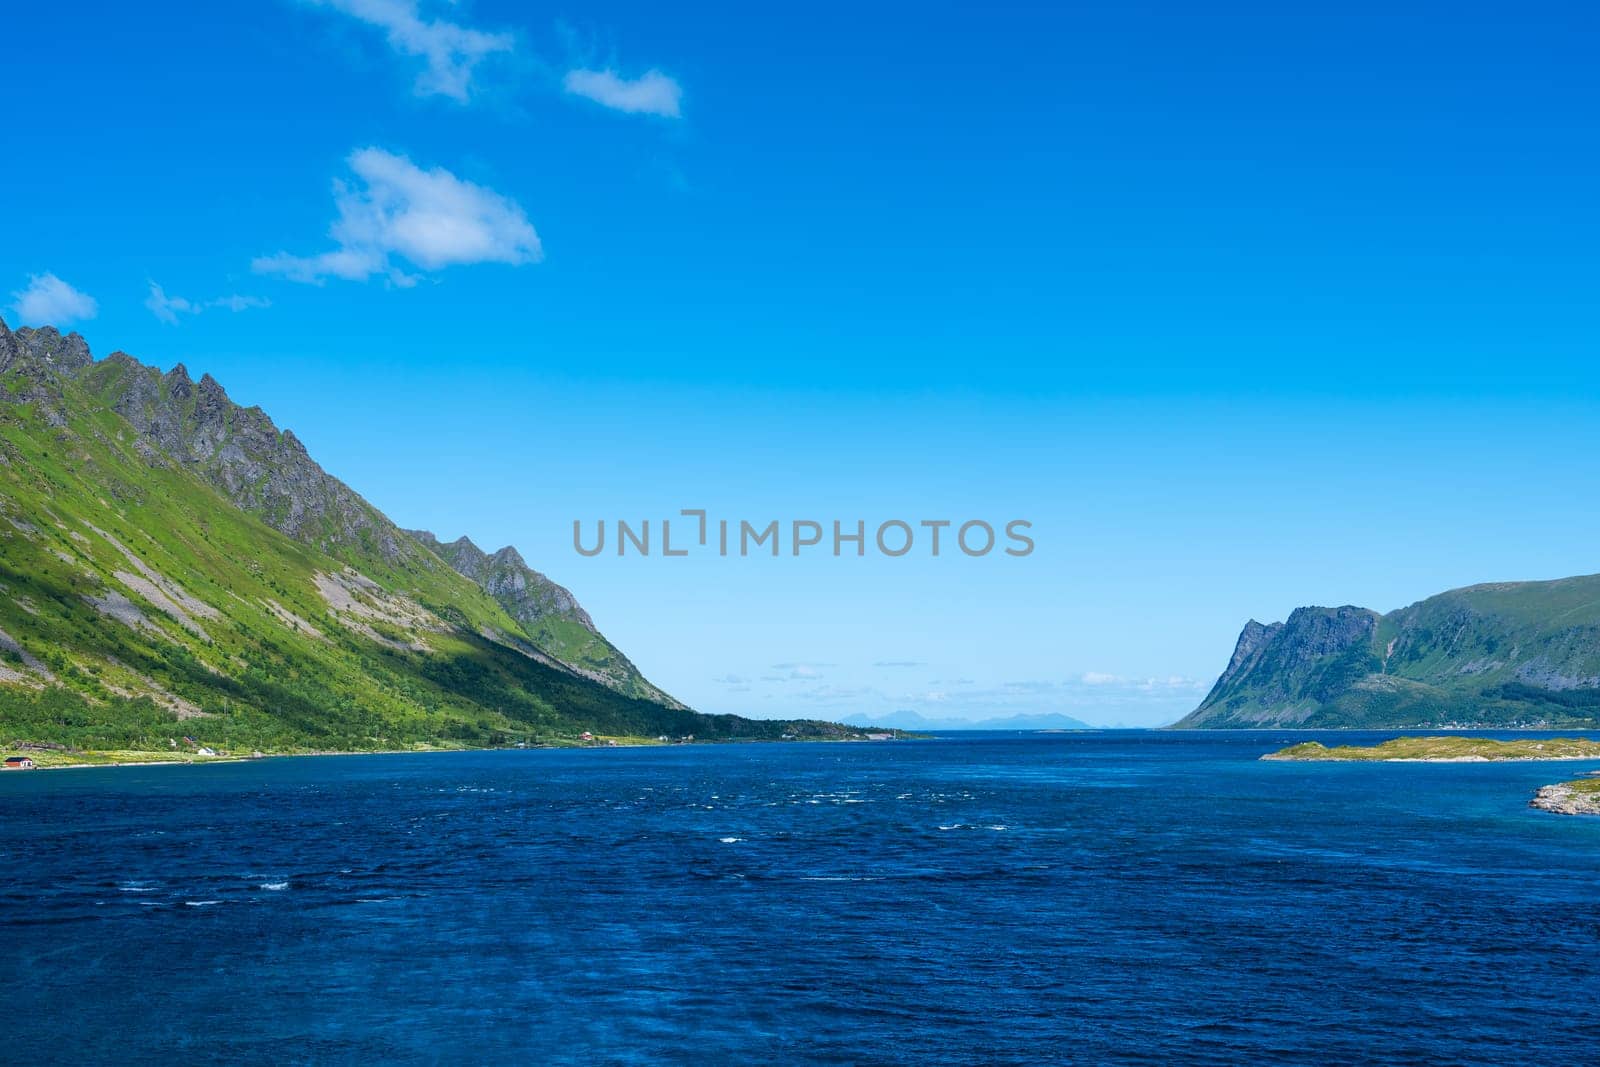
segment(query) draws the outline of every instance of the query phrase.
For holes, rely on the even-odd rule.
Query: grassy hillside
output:
[[[1284,624],[1247,624],[1229,666],[1203,703],[1180,726],[1422,727],[1448,725],[1539,727],[1600,724],[1600,575],[1553,581],[1485,584],[1447,592],[1386,615],[1352,607],[1298,609]]]
[[[1,326],[0,377],[0,743],[23,739],[101,749],[161,749],[187,734],[200,744],[237,750],[375,749],[427,744],[482,745],[574,737],[584,729],[607,735],[720,737],[840,736],[855,732],[826,724],[765,722],[702,714],[618,693],[527,647],[516,623],[492,597],[405,535],[374,510],[350,520],[351,508],[371,508],[352,493],[317,511],[295,494],[301,473],[255,460],[258,483],[218,488],[219,469],[236,479],[252,465],[222,459],[212,468],[162,447],[161,438],[113,409],[118,376],[148,372],[131,361],[63,368],[24,346]],[[236,428],[261,438],[263,425],[235,427],[236,421],[266,417],[232,408],[213,424],[215,455],[243,452],[227,439]],[[183,404],[187,377],[158,376],[156,402]],[[254,514],[234,501],[255,491],[278,516]],[[271,524],[273,518],[295,520],[298,538]],[[338,493],[318,482],[303,495]]]

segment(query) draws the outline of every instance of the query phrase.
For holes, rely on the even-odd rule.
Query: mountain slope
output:
[[[570,593],[528,568],[512,549],[487,558],[465,539],[446,547],[431,536],[403,531],[341,481],[326,473],[290,431],[280,431],[262,410],[235,405],[209,374],[194,382],[182,363],[165,374],[118,351],[96,365],[78,335],[65,338],[48,329],[16,331],[19,340],[37,353],[63,353],[57,361],[87,391],[125,418],[150,446],[178,460],[237,505],[282,532],[346,562],[379,569],[410,584],[434,586],[442,573],[437,555],[503,602],[537,653],[620,692],[676,707],[683,707],[647,682],[624,656],[602,639]]]
[[[1226,670],[1200,706],[1177,725],[1183,727],[1303,726],[1308,728],[1467,725],[1524,726],[1590,725],[1600,721],[1600,575],[1548,581],[1486,584],[1450,591],[1386,615],[1355,607],[1297,609],[1284,624],[1247,623]]]
[[[601,635],[590,617],[569,591],[528,566],[516,549],[508,545],[489,555],[464,536],[450,543],[441,542],[429,531],[406,531],[460,573],[480,586],[517,622],[521,630],[539,650],[586,677],[624,694],[674,707],[684,706],[648,681],[624,654]]]
[[[538,650],[496,600],[314,463],[291,434],[279,432],[259,409],[238,409],[209,377],[193,383],[181,367],[164,375],[121,354],[95,364],[81,338],[48,330],[10,330],[0,322],[0,738],[69,743],[87,747],[162,748],[179,735],[235,749],[358,749],[570,738],[585,730],[614,735],[726,737],[829,736],[854,732],[824,724],[764,722],[708,715],[614,691]]]

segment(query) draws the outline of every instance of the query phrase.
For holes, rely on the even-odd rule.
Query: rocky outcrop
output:
[[[449,543],[442,542],[430,531],[405,531],[430,548],[460,574],[471,579],[496,598],[518,622],[529,624],[553,617],[566,618],[591,631],[595,630],[593,621],[568,590],[527,565],[520,553],[512,546],[504,547],[491,554],[484,552],[465,535]]]
[[[63,336],[51,326],[38,329],[24,327],[11,331],[0,321],[0,373],[8,376],[6,396],[16,402],[37,404],[47,425],[58,429],[66,424],[67,417],[60,401],[59,389],[55,385],[61,376],[70,374],[89,364],[91,359],[88,348],[82,337],[75,333]]]
[[[431,565],[426,553],[367,501],[316,463],[292,431],[282,430],[258,407],[245,408],[233,403],[219,382],[207,373],[196,383],[181,362],[165,374],[119,351],[99,363],[78,365],[80,380],[164,453],[196,471],[237,505],[288,535],[344,559],[350,549],[371,547],[392,564]]]
[[[570,591],[529,566],[514,547],[508,546],[487,554],[466,536],[445,543],[428,531],[414,530],[405,532],[430,549],[449,566],[487,591],[520,626],[537,651],[574,671],[625,694],[675,707],[683,705],[646,680],[638,668],[596,629],[595,624]]]
[[[1280,622],[1264,625],[1253,619],[1247,622],[1240,635],[1228,666],[1217,683],[1218,688],[1225,688],[1236,679],[1252,670],[1269,644],[1284,629],[1284,624]]]
[[[1558,814],[1573,815],[1600,815],[1600,782],[1592,779],[1550,785],[1540,788],[1530,803],[1531,807]]]
[[[46,326],[37,329],[22,327],[15,331],[16,339],[30,355],[44,365],[69,373],[83,368],[93,362],[86,340],[76,332],[71,332],[63,336],[55,327]]]

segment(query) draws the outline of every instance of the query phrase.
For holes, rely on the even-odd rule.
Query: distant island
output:
[[[1095,728],[1084,722],[1060,713],[1023,714],[974,720],[927,718],[912,710],[902,710],[881,715],[852,719],[855,724],[865,728],[880,727],[914,732],[991,731],[1032,731],[1087,730]]]
[[[1314,741],[1294,745],[1260,757],[1269,761],[1449,762],[1544,761],[1600,759],[1600,740],[1572,738],[1500,740],[1466,736],[1429,736],[1425,737],[1401,737],[1370,746],[1344,746],[1328,747]]]
[[[1493,583],[1453,590],[1387,614],[1353,606],[1299,608],[1282,623],[1247,622],[1227,666],[1200,706],[1176,724],[1176,728],[1437,729],[1466,728],[1539,729],[1600,726],[1600,574],[1549,581]]]

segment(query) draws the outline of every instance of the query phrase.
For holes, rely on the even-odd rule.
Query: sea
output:
[[[1595,1062],[1600,1037],[1600,818],[1550,815],[1527,807],[1535,788],[1600,768],[1600,763],[1380,764],[1261,763],[1260,755],[1296,741],[1376,742],[1393,733],[1099,731],[1031,734],[959,734],[896,742],[751,744],[287,758],[223,764],[0,773],[0,986],[6,1063],[1027,1064],[1498,1064]]]

